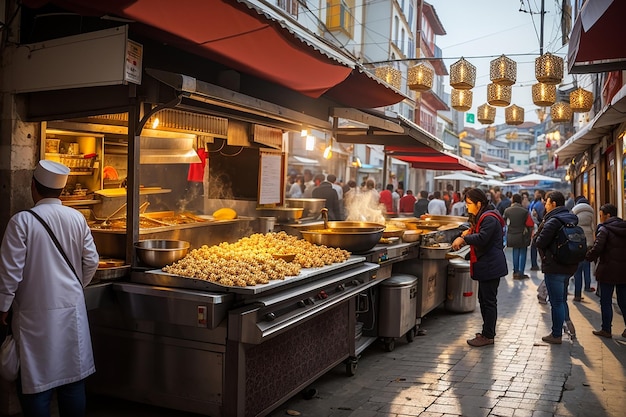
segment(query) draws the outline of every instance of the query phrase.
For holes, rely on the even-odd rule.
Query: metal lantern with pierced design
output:
[[[477,112],[477,120],[482,124],[490,124],[494,123],[496,114],[496,108],[485,103],[478,107]]]
[[[550,111],[551,118],[554,123],[562,123],[569,122],[572,117],[572,111],[569,104],[564,102],[558,102],[551,106]]]
[[[512,93],[512,86],[499,85],[494,83],[487,84],[487,101],[491,106],[505,107],[510,105]]]
[[[543,83],[537,83],[532,86],[532,98],[534,104],[541,107],[545,106],[549,106],[553,105],[556,101],[556,85],[549,84]]]
[[[464,112],[470,109],[472,105],[473,94],[471,90],[461,90],[453,88],[451,92],[451,107],[458,111]]]
[[[524,121],[524,110],[522,107],[515,105],[511,105],[505,109],[505,120],[506,124],[511,125],[521,125]]]
[[[570,93],[570,107],[573,112],[589,112],[593,105],[593,96],[592,92],[585,90],[581,88],[577,88],[577,89]]]
[[[407,84],[408,88],[414,91],[426,91],[432,88],[433,81],[434,75],[434,69],[427,64],[421,63],[416,65],[409,68],[407,75]]]
[[[397,69],[390,66],[383,66],[375,68],[375,73],[376,77],[380,78],[388,84],[396,88],[396,89],[400,89],[401,85],[402,74],[400,70]]]
[[[549,84],[553,84],[555,85],[560,83],[563,77],[564,67],[564,63],[563,58],[547,53],[535,59],[535,75],[538,82]]]
[[[450,86],[457,89],[462,90],[467,90],[472,88],[475,86],[476,72],[476,67],[467,61],[463,57],[460,60],[454,63],[450,67]]]
[[[504,55],[491,61],[490,66],[490,78],[493,83],[505,86],[510,86],[516,83],[517,67],[516,62]]]

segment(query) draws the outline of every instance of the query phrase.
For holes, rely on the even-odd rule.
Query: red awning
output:
[[[462,170],[475,172],[481,174],[485,174],[484,169],[474,163],[454,154],[444,151],[438,151],[434,149],[426,147],[411,147],[385,146],[385,151],[389,156],[411,164],[412,168],[425,169],[447,171]]]
[[[622,41],[621,27],[624,23],[624,18],[626,14],[626,0],[588,0],[582,8],[574,24],[570,37],[568,52],[568,70],[569,74],[604,72],[626,69],[626,43]]]
[[[48,0],[61,7],[81,14],[98,15],[114,15],[133,20],[133,29],[176,47],[215,61],[234,69],[283,86],[313,98],[317,98],[332,89],[331,97],[340,103],[356,107],[380,107],[397,103],[405,98],[401,93],[361,73],[354,60],[337,49],[321,41],[308,32],[298,27],[290,26],[244,0],[114,0],[94,2],[86,2],[82,0]],[[24,0],[27,6],[36,8],[48,2],[44,0]]]

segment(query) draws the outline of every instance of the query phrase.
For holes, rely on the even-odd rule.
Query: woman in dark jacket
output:
[[[470,245],[470,272],[471,278],[478,281],[478,297],[483,323],[482,333],[476,333],[475,338],[467,340],[468,345],[478,347],[493,345],[496,332],[497,310],[497,294],[500,278],[508,275],[508,269],[504,252],[503,239],[503,230],[505,222],[493,205],[491,205],[485,193],[480,188],[471,188],[465,195],[465,199],[472,226],[453,242],[452,246],[456,250],[465,245]]]

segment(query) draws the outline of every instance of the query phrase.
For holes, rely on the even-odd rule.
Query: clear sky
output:
[[[436,45],[441,48],[447,69],[462,56],[477,67],[476,85],[473,90],[473,107],[467,112],[476,114],[478,106],[487,102],[487,85],[491,82],[489,78],[489,65],[492,60],[503,54],[517,62],[517,81],[513,86],[511,103],[523,107],[525,111],[525,121],[539,122],[536,112],[537,107],[532,103],[531,86],[536,83],[534,68],[535,57],[540,56],[540,16],[541,0],[425,0],[434,7],[447,34],[436,38]],[[543,50],[565,58],[567,51],[567,45],[561,46],[560,0],[545,0],[544,31]],[[505,124],[504,107],[497,107],[495,124]],[[476,120],[476,124],[466,123],[469,127],[480,128],[485,127]],[[445,78],[446,91],[450,92],[449,77]],[[566,75],[563,82],[568,82],[570,78]],[[532,9],[533,15],[527,12]],[[520,8],[526,11],[521,13]]]

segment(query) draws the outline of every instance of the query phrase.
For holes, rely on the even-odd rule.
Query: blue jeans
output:
[[[512,252],[513,260],[513,265],[514,273],[518,273],[523,274],[525,268],[527,256],[527,247],[519,248],[514,247]]]
[[[560,274],[544,273],[546,286],[548,293],[549,301],[551,305],[552,331],[552,336],[557,337],[561,337],[563,324],[566,319],[569,319],[569,309],[567,303],[567,289],[569,282],[570,275],[566,274]]]
[[[614,288],[616,292],[617,303],[622,313],[626,325],[626,284],[616,284],[602,283],[598,283],[600,290],[600,300],[602,323],[601,329],[611,333],[613,314],[613,308],[612,301]]]
[[[531,246],[530,254],[531,260],[531,267],[539,268],[538,261],[538,252],[536,246],[532,245]]]
[[[579,263],[578,268],[574,275],[574,288],[575,286],[574,295],[576,298],[581,296],[583,277],[584,278],[585,290],[589,290],[591,285],[591,270],[590,261],[584,260]]]
[[[60,417],[84,417],[86,412],[85,380],[83,380],[57,387],[46,391],[34,394],[22,394],[21,380],[18,375],[17,385],[17,389],[23,417],[50,417],[51,414],[50,409],[53,393],[56,389],[57,395],[57,400]]]

